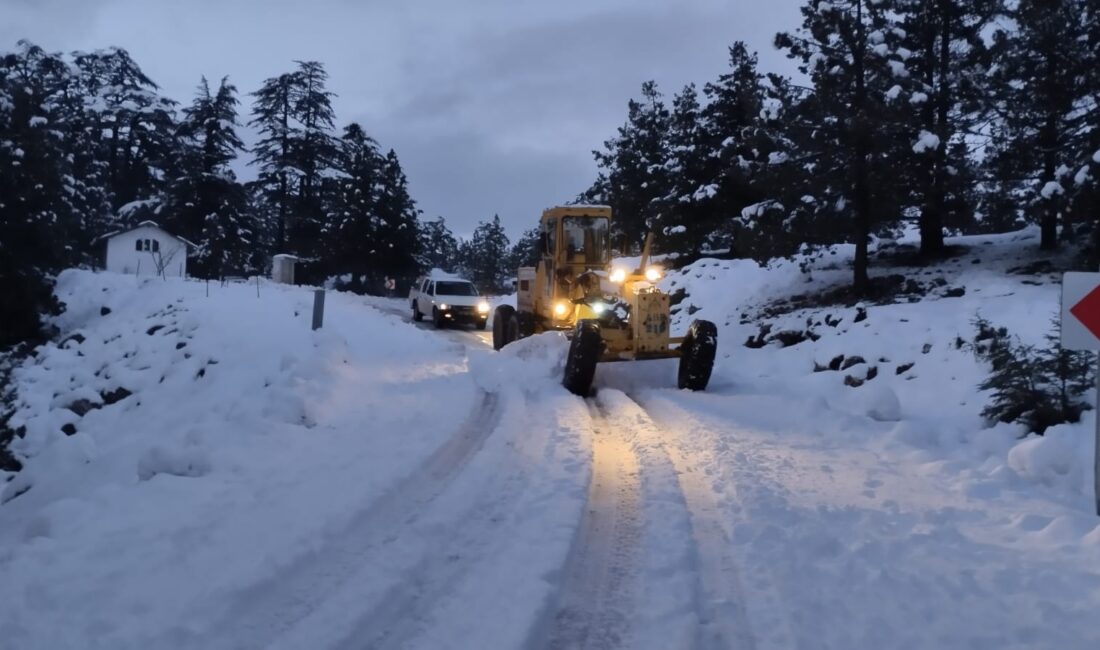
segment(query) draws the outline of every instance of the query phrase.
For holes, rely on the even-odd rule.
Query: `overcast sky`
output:
[[[800,0],[477,0],[392,0],[0,0],[0,44],[5,50],[24,37],[50,50],[85,50],[114,45],[126,48],[168,97],[187,103],[202,74],[213,80],[227,74],[243,94],[256,90],[264,79],[292,69],[294,59],[323,61],[329,73],[339,126],[356,120],[384,146],[396,150],[409,177],[411,192],[428,218],[444,215],[457,234],[468,234],[479,221],[499,212],[512,237],[533,224],[544,207],[571,199],[589,186],[596,172],[591,154],[625,119],[626,103],[646,79],[654,79],[668,96],[690,81],[700,86],[724,71],[729,43],[742,39],[760,54],[761,70],[794,74],[794,65],[772,47],[774,33],[798,26]]]

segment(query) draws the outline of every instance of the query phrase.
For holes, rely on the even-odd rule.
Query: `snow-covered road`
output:
[[[4,486],[0,508],[0,642],[19,648],[433,649],[683,648],[1096,648],[1100,639],[1093,612],[1100,599],[1100,529],[1077,500],[1000,463],[1011,445],[990,431],[975,435],[976,450],[956,451],[942,422],[936,445],[924,444],[920,411],[901,422],[866,415],[883,409],[877,392],[856,392],[824,373],[786,370],[814,364],[769,352],[744,352],[731,343],[704,394],[672,389],[674,361],[600,366],[594,396],[581,400],[560,387],[565,338],[547,333],[492,352],[485,332],[412,326],[403,303],[331,293],[323,331],[308,331],[309,292],[278,286],[206,288],[197,283],[134,283],[132,278],[76,272],[62,277],[61,293],[70,306],[60,326],[84,339],[48,347],[16,376],[29,399],[20,412],[29,434],[19,444],[28,466]],[[134,394],[74,416],[73,399],[96,400],[122,386]],[[65,423],[75,424],[74,436],[55,433]]]

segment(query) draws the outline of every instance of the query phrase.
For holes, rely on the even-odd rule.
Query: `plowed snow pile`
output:
[[[295,557],[321,546],[367,502],[409,471],[458,427],[476,403],[476,389],[452,343],[365,307],[355,296],[329,292],[323,330],[310,331],[312,292],[303,288],[269,285],[218,285],[184,281],[137,280],[133,277],[72,271],[61,276],[57,294],[69,307],[58,323],[69,339],[59,345],[48,345],[15,372],[21,401],[12,425],[27,427],[12,449],[26,467],[3,487],[0,532],[0,645],[25,648],[160,647],[150,640],[170,629],[197,625],[186,609],[276,573]]]
[[[746,261],[702,260],[663,281],[666,289],[688,291],[673,325],[680,330],[696,317],[719,324],[719,361],[708,392],[695,394],[660,389],[671,368],[643,380],[621,367],[602,369],[604,384],[627,386],[682,446],[696,452],[727,508],[746,587],[745,599],[759,647],[874,648],[1100,648],[1100,520],[1094,512],[1092,480],[1094,415],[1088,411],[1079,424],[1053,426],[1040,438],[1018,425],[988,425],[979,414],[988,397],[976,387],[990,370],[963,345],[974,338],[973,319],[979,314],[1029,343],[1041,344],[1058,311],[1060,278],[1055,272],[1021,276],[1007,271],[1038,260],[1036,232],[952,240],[966,252],[941,266],[900,270],[933,288],[920,302],[842,307],[806,307],[771,317],[760,315],[780,297],[818,293],[849,278],[849,249],[825,256],[808,278],[791,262],[765,269]],[[772,335],[809,330],[816,336],[786,346]],[[746,347],[763,321],[773,326],[762,347]]]

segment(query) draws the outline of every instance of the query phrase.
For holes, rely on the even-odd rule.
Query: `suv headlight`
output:
[[[489,312],[490,307],[488,301],[482,301],[477,304],[477,310],[479,313],[486,314]]]
[[[438,305],[439,309],[444,311],[449,309],[449,307],[446,303],[442,303]]]

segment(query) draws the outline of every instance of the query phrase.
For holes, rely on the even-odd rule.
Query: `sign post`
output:
[[[316,330],[321,328],[323,324],[324,302],[325,294],[325,289],[316,289],[314,293],[314,298],[312,320],[312,329]]]
[[[1100,273],[1068,272],[1063,275],[1061,310],[1061,344],[1064,349],[1097,351],[1096,388],[1097,393],[1094,417],[1096,423],[1094,461],[1094,497],[1097,515],[1100,515]]]

